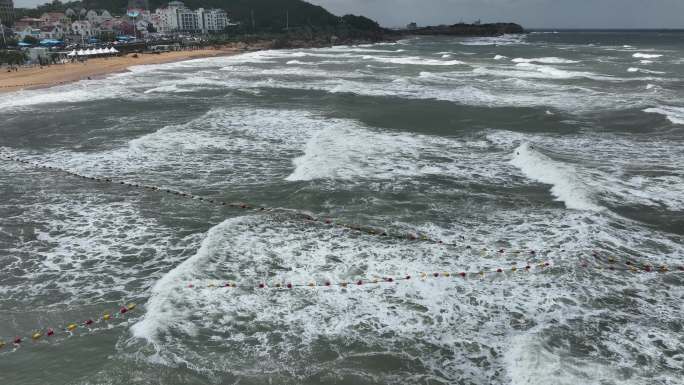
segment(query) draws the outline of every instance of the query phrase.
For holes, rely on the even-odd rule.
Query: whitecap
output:
[[[663,115],[674,124],[684,125],[684,107],[664,106],[660,106],[656,107],[650,108],[642,110],[647,113],[654,113]]]
[[[551,193],[555,196],[557,200],[565,203],[566,207],[570,209],[594,211],[600,211],[604,209],[595,203],[588,188],[582,183],[571,166],[563,163],[557,162],[531,148],[528,144],[523,144],[515,150],[515,154],[510,162],[513,165],[519,168],[523,173],[527,177],[543,183],[551,185]]]
[[[663,56],[662,54],[652,54],[640,53],[636,53],[632,55],[635,58],[652,59],[659,58]]]
[[[511,60],[512,62],[519,63],[531,63],[552,64],[570,64],[579,63],[578,61],[566,59],[555,57],[544,57],[540,58],[516,58]]]
[[[649,74],[665,74],[665,72],[645,69],[634,67],[629,67],[627,71],[631,73],[637,73],[637,72]]]

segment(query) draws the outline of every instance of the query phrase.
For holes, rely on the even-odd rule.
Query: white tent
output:
[[[77,52],[74,50],[73,50],[68,54],[67,55],[67,56],[72,57],[77,55]]]
[[[81,49],[81,50],[78,51],[77,55],[80,56],[85,56],[86,54],[86,52],[85,51]]]
[[[99,48],[95,50],[95,54],[101,55],[105,53],[105,51],[101,48]]]
[[[109,50],[110,53],[117,53],[119,52],[116,48],[112,47],[110,47]]]
[[[85,54],[89,56],[95,55],[95,54],[94,50],[93,50],[89,48],[89,49],[86,50]]]

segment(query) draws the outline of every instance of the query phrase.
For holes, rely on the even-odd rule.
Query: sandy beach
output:
[[[43,88],[78,81],[84,79],[104,76],[113,73],[125,71],[131,66],[150,64],[157,64],[208,57],[240,54],[243,51],[236,47],[229,46],[217,49],[213,48],[185,51],[178,51],[155,54],[148,53],[135,56],[131,54],[124,56],[90,59],[84,63],[72,63],[42,67],[20,68],[15,72],[8,72],[5,68],[0,74],[0,93],[28,89]]]

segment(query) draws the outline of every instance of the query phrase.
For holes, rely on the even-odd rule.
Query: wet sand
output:
[[[155,54],[151,53],[132,55],[90,59],[84,63],[71,63],[41,67],[21,68],[15,72],[8,72],[5,68],[0,74],[0,93],[28,89],[43,88],[78,81],[84,79],[104,76],[110,74],[125,71],[132,66],[150,64],[157,64],[215,56],[235,55],[244,52],[236,47],[225,47],[218,49],[206,49],[187,51],[178,51]]]

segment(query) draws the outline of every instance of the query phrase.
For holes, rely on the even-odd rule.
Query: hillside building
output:
[[[0,0],[0,23],[6,26],[12,26],[14,22],[14,16],[15,18],[13,0]]]
[[[205,33],[218,32],[224,30],[229,24],[229,20],[225,11],[218,9],[208,9],[200,8],[196,10],[192,10],[179,1],[172,1],[165,7],[157,9],[151,19],[153,25],[158,32],[165,33],[179,32],[198,33]]]

